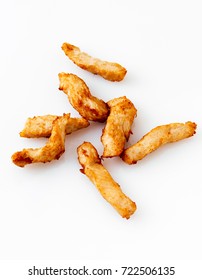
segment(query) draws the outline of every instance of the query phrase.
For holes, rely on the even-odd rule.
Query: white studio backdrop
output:
[[[201,114],[202,41],[201,32],[202,22],[200,1],[162,1],[158,0],[126,1],[66,1],[0,1],[1,50],[0,55],[1,93],[0,112],[1,116],[0,199],[0,259],[5,260],[39,260],[43,259],[52,260],[123,260],[147,259],[176,260],[201,260],[202,241],[201,215],[202,211],[201,166],[200,160],[202,155],[201,132],[202,121]],[[66,95],[58,89],[59,83],[58,72],[71,72],[82,78],[90,88],[92,94],[105,101],[125,95],[134,103],[138,111],[132,127],[133,132],[126,146],[131,145],[156,126],[176,122],[192,121],[197,123],[197,132],[195,136],[176,143],[165,145],[135,165],[128,166],[119,158],[106,159],[102,162],[127,195],[137,203],[137,212],[128,220],[123,220],[100,195],[92,183],[78,170],[82,167],[78,163],[76,149],[83,141],[91,141],[101,155],[103,150],[100,138],[104,124],[93,123],[87,128],[66,137],[66,151],[60,160],[45,164],[37,164],[20,168],[11,163],[11,154],[26,147],[39,147],[44,145],[46,139],[26,139],[18,136],[27,118],[39,115],[71,113],[72,116],[79,116],[69,103]],[[61,44],[66,41],[79,47],[84,51],[95,57],[120,63],[128,70],[127,75],[122,82],[112,83],[79,68],[66,57],[61,49]]]

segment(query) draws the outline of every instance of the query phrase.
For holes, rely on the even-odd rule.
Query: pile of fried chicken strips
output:
[[[178,141],[193,136],[196,130],[196,124],[190,121],[183,123],[174,123],[158,126],[154,128],[140,139],[138,142],[125,149],[125,144],[128,140],[131,133],[131,127],[136,116],[137,110],[132,102],[125,96],[112,99],[106,103],[102,100],[92,95],[88,87],[84,81],[76,75],[69,73],[59,73],[59,89],[63,91],[67,96],[71,105],[76,109],[81,116],[80,118],[72,118],[69,113],[61,116],[51,115],[37,116],[27,119],[24,129],[20,132],[20,136],[29,138],[48,137],[46,145],[40,148],[34,148],[24,149],[13,154],[12,159],[13,163],[20,167],[23,167],[28,164],[41,162],[45,163],[59,158],[65,152],[65,139],[66,135],[89,126],[91,121],[105,123],[101,139],[104,148],[103,153],[100,158],[95,147],[89,142],[83,142],[77,149],[78,159],[82,167],[82,171],[93,183],[101,194],[115,209],[123,218],[129,219],[132,214],[136,211],[136,204],[127,196],[122,191],[118,183],[114,181],[110,174],[101,162],[101,159],[120,156],[126,164],[134,164],[164,144]],[[90,72],[101,76],[105,79],[113,82],[123,80],[127,72],[127,70],[119,64],[105,61],[92,57],[75,46],[68,43],[63,43],[62,49],[68,58],[74,62],[77,66]]]

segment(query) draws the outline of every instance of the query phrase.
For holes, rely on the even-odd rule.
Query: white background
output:
[[[0,8],[1,50],[0,55],[1,94],[0,109],[1,140],[0,151],[0,259],[5,260],[66,260],[144,260],[148,259],[175,260],[201,260],[202,242],[201,216],[202,212],[201,163],[202,152],[201,131],[202,122],[201,105],[202,81],[202,30],[201,1],[182,1],[178,0],[164,1],[157,0],[127,1],[91,1],[65,1],[56,1],[1,1]],[[122,219],[100,195],[89,179],[79,172],[80,166],[77,159],[76,148],[84,141],[92,141],[101,155],[103,150],[100,138],[104,124],[94,123],[89,127],[66,137],[66,151],[59,161],[54,161],[48,164],[37,164],[19,168],[12,163],[10,158],[13,153],[26,147],[39,147],[45,145],[46,139],[30,139],[20,138],[19,133],[22,129],[27,118],[37,115],[70,113],[74,117],[79,115],[70,105],[65,94],[58,90],[58,72],[72,72],[84,79],[92,94],[106,101],[125,94],[136,106],[138,113],[132,128],[133,132],[127,145],[134,143],[155,126],[175,122],[193,121],[198,124],[196,136],[176,143],[166,145],[133,166],[126,165],[120,158],[104,159],[104,165],[129,197],[136,202],[138,210],[129,220]],[[113,83],[78,68],[63,53],[61,46],[64,41],[74,44],[92,56],[122,64],[128,71],[123,82]]]

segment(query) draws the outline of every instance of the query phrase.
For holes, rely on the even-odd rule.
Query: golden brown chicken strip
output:
[[[57,119],[58,116],[54,115],[45,115],[43,116],[36,116],[32,118],[28,118],[25,124],[24,129],[20,132],[20,136],[23,137],[31,138],[46,137],[50,137],[53,126],[53,122]],[[90,124],[86,119],[82,118],[69,118],[68,121],[66,128],[66,134],[71,134],[71,133],[80,129],[88,127]]]
[[[59,76],[60,84],[59,89],[64,91],[63,92],[68,96],[69,101],[74,108],[78,111],[81,116],[88,120],[94,121],[103,122],[106,120],[109,113],[109,110],[107,105],[104,101],[92,96],[89,89],[83,80],[77,76],[73,74],[63,73],[61,73],[57,76]]]
[[[62,115],[64,116],[58,117],[53,121],[53,126],[50,138],[44,147],[33,149],[32,148],[28,149],[24,149],[21,151],[17,152],[12,155],[12,159],[13,163],[20,167],[23,167],[28,164],[42,162],[44,163],[49,162],[55,159],[59,159],[62,154],[64,153],[65,149],[65,143],[66,127],[70,116],[71,115],[67,114]]]
[[[119,81],[123,80],[127,72],[127,71],[124,67],[117,63],[110,62],[99,60],[101,59],[94,58],[90,56],[86,53],[85,52],[81,52],[79,48],[75,46],[68,43],[63,43],[62,48],[62,49],[69,58],[71,60],[78,66],[83,69],[88,71],[94,74],[97,74],[101,76],[105,79],[111,81]]]
[[[170,143],[175,142],[192,136],[196,133],[195,132],[197,125],[194,123],[189,121],[184,124],[185,123],[173,123],[165,125],[159,126],[153,129],[148,133],[139,141],[135,144],[128,148],[124,150],[123,154],[121,156],[123,160],[124,161],[129,164],[133,164],[142,159],[147,155],[166,143]]]
[[[128,139],[130,135],[131,131],[131,126],[136,115],[137,111],[135,107],[131,101],[124,96],[122,97],[116,98],[112,100],[107,103],[110,109],[110,113],[107,119],[107,122],[102,134],[101,138],[104,148],[103,157],[110,157],[119,156],[123,151],[125,143]]]
[[[88,142],[85,142],[77,148],[78,156],[79,161],[83,168],[82,172],[88,177],[97,188],[98,190],[104,198],[106,200],[110,203],[123,218],[129,219],[131,215],[135,212],[136,208],[136,204],[129,198],[123,193],[120,187],[113,179],[109,173],[104,167],[101,163],[101,161],[97,152],[97,151],[92,144]]]

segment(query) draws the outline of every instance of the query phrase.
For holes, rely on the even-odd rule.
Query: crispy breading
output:
[[[117,63],[109,62],[101,60],[97,58],[94,58],[90,56],[86,53],[85,52],[81,52],[79,48],[75,46],[68,43],[63,43],[62,48],[62,49],[69,58],[71,60],[78,66],[83,69],[88,71],[94,74],[97,74],[101,76],[105,79],[111,81],[119,81],[123,80],[127,72],[127,71],[124,67]]]
[[[85,142],[77,148],[78,158],[80,163],[83,168],[82,172],[89,178],[96,187],[101,194],[105,200],[109,202],[123,218],[129,219],[131,215],[135,212],[136,208],[136,204],[128,197],[123,193],[118,183],[116,183],[110,174],[102,164],[97,151],[92,144],[88,142]]]
[[[62,154],[64,153],[65,149],[65,142],[66,128],[70,115],[71,114],[64,114],[63,116],[59,117],[56,118],[53,122],[53,126],[50,138],[49,139],[44,147],[34,149],[30,148],[28,149],[24,149],[21,151],[17,152],[12,155],[12,159],[13,163],[20,167],[23,167],[28,164],[42,162],[44,163],[49,162],[55,159],[59,159]]]
[[[147,155],[154,151],[161,146],[167,143],[170,143],[175,142],[192,136],[196,133],[195,132],[197,125],[193,122],[187,121],[189,122],[183,123],[173,123],[165,125],[159,126],[153,129],[148,133],[140,140],[135,144],[128,148],[124,150],[123,154],[121,156],[123,160],[124,161],[129,164],[133,164],[142,159]]]
[[[135,107],[131,101],[124,96],[111,100],[107,103],[110,109],[110,113],[107,119],[107,122],[102,134],[101,139],[102,143],[104,147],[103,157],[110,157],[119,156],[123,151],[125,143],[129,138],[131,131],[131,126],[136,115],[137,111]]]
[[[61,73],[57,76],[59,76],[60,84],[59,89],[64,91],[63,92],[68,96],[69,101],[74,108],[78,111],[81,116],[88,120],[94,121],[103,122],[106,120],[109,113],[109,110],[107,105],[104,101],[99,99],[96,97],[92,96],[88,87],[83,80],[76,75],[67,73]]]
[[[23,137],[31,138],[46,137],[50,137],[53,126],[53,122],[57,119],[58,116],[54,115],[45,115],[43,116],[36,116],[32,118],[28,118],[25,124],[24,129],[20,132],[20,136]],[[66,127],[66,134],[71,134],[71,133],[80,129],[88,127],[90,124],[86,119],[82,118],[69,118]]]

